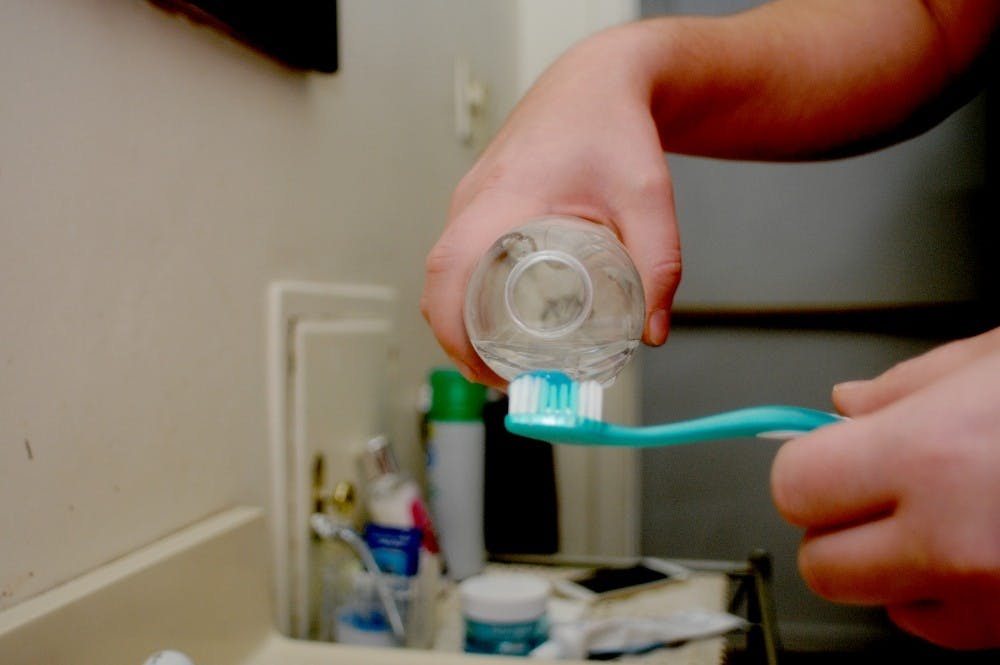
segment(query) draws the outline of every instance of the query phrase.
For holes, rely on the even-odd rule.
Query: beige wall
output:
[[[224,38],[137,0],[9,0],[0,4],[0,608],[7,607],[228,505],[268,503],[264,298],[267,282],[280,278],[384,284],[398,289],[401,355],[393,432],[410,463],[416,459],[411,401],[427,367],[443,359],[417,311],[424,255],[438,234],[451,188],[480,146],[460,144],[452,135],[452,59],[465,55],[491,88],[485,128],[494,127],[515,87],[511,4],[480,0],[397,2],[340,0],[341,72],[333,76],[295,74]]]

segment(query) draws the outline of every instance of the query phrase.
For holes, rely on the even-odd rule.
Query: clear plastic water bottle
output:
[[[644,294],[638,273],[626,250],[611,230],[601,225],[574,217],[552,216],[533,220],[501,236],[479,261],[467,288],[464,313],[466,329],[475,349],[487,365],[507,381],[532,370],[560,370],[575,380],[595,380],[608,386],[632,356],[641,338],[645,317]]]

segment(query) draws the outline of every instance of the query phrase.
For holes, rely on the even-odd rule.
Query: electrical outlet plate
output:
[[[272,498],[271,523],[275,575],[274,584],[278,627],[286,634],[304,638],[308,627],[309,514],[312,510],[312,462],[318,452],[325,456],[328,481],[350,480],[359,485],[355,460],[359,447],[371,437],[386,431],[389,358],[392,347],[392,315],[395,305],[395,290],[381,286],[282,281],[270,285],[268,295],[268,368]]]
[[[470,143],[473,139],[476,127],[473,120],[484,111],[487,101],[487,91],[485,83],[474,75],[469,60],[463,57],[457,57],[453,65],[453,91],[455,134],[461,143]]]

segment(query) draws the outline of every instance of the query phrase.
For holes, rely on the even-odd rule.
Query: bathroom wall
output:
[[[276,278],[381,284],[397,288],[399,356],[391,432],[407,465],[417,466],[415,398],[427,367],[444,359],[417,311],[425,253],[440,232],[450,191],[514,99],[514,12],[510,4],[479,0],[429,0],[395,3],[340,0],[340,71],[333,75],[295,73],[218,34],[138,0],[10,0],[0,8],[0,610],[229,505],[268,503],[264,299],[267,284]],[[465,56],[489,87],[491,101],[477,123],[480,133],[469,145],[453,138],[452,71],[454,57]]]

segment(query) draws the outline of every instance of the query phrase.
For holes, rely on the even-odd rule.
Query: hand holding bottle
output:
[[[680,275],[680,255],[669,175],[649,105],[649,90],[633,65],[634,56],[615,35],[591,40],[572,50],[541,78],[517,107],[481,158],[454,191],[446,229],[428,256],[426,282],[420,307],[442,346],[466,378],[502,388],[507,383],[478,357],[467,335],[462,316],[465,288],[478,260],[498,237],[533,218],[557,214],[581,217],[607,227],[622,239],[638,269],[645,294],[643,341],[659,345],[666,339],[667,315]],[[623,71],[635,71],[637,76],[622,76]]]

